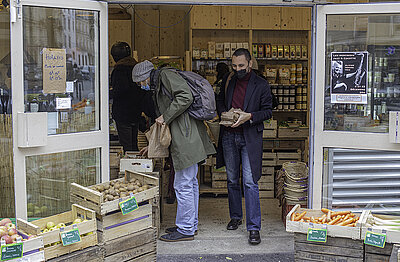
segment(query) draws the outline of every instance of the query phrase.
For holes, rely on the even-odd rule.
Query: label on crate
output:
[[[21,258],[23,255],[23,243],[14,243],[16,244],[12,244],[1,246],[1,261],[11,260],[12,259]]]
[[[324,242],[324,244],[327,240],[327,229],[320,229],[312,228],[308,228],[307,235],[307,241],[318,242]]]
[[[364,241],[365,244],[381,248],[384,248],[386,240],[386,234],[375,233],[370,231],[367,231],[366,234]]]
[[[134,196],[132,196],[132,197],[126,200],[120,202],[119,204],[121,211],[123,215],[127,214],[137,209],[138,209],[138,205],[136,200]]]
[[[81,240],[80,234],[78,229],[77,228],[66,232],[60,232],[60,234],[63,246],[65,246],[80,242]]]

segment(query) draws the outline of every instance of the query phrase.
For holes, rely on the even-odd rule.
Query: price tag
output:
[[[1,246],[1,261],[11,260],[12,259],[21,258],[23,255],[23,243],[14,243],[16,244],[12,244]]]
[[[375,233],[370,231],[367,231],[366,234],[364,241],[365,244],[377,247],[384,248],[386,240],[386,234]]]
[[[63,246],[65,246],[73,244],[81,241],[79,230],[76,228],[66,232],[60,232],[60,234]]]
[[[128,199],[120,202],[119,203],[120,208],[123,215],[127,214],[137,209],[138,209],[138,205],[136,200],[134,196],[130,196],[132,197]]]
[[[312,228],[308,228],[307,235],[307,241],[318,242],[324,242],[324,244],[327,240],[327,229],[320,229]]]

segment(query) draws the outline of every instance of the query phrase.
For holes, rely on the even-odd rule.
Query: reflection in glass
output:
[[[70,184],[74,182],[84,186],[92,185],[100,182],[100,149],[89,149],[82,150],[35,156],[26,157],[27,193],[27,212],[29,218],[45,217],[61,213],[71,209],[70,196]]]
[[[325,113],[324,130],[331,130],[367,132],[376,132],[383,133],[388,132],[388,111],[400,111],[400,79],[399,75],[400,61],[400,52],[396,52],[400,47],[400,15],[327,15],[327,21],[325,75]],[[336,64],[331,62],[332,52],[364,52],[368,51],[368,61],[363,61],[368,63],[368,71],[366,75],[367,83],[367,104],[353,104],[331,103],[331,78],[335,69],[331,66]]]
[[[24,62],[24,78],[25,112],[48,112],[48,134],[58,134],[99,130],[98,116],[99,112],[99,63],[98,59],[99,49],[99,29],[98,25],[99,17],[98,12],[91,11],[23,6]],[[44,49],[51,50],[62,49],[65,53],[63,68],[66,72],[65,87],[60,91],[47,92],[48,88],[47,79],[52,75],[44,74],[43,67]],[[64,108],[57,106],[57,99],[71,100],[71,105]],[[46,86],[43,88],[44,82]]]
[[[12,130],[11,86],[11,70],[10,47],[10,20],[9,9],[0,9],[0,88],[0,166],[0,197],[1,201],[0,210],[0,218],[8,217],[10,218],[15,217],[14,186],[13,155]]]

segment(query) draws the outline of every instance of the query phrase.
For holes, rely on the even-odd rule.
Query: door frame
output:
[[[93,148],[100,148],[100,177],[101,181],[107,181],[109,178],[109,135],[108,82],[108,14],[107,3],[96,1],[72,0],[61,2],[57,0],[22,0],[19,5],[15,1],[11,1],[14,8],[10,8],[11,16],[16,18],[10,18],[11,36],[12,104],[12,110],[14,165],[15,212],[16,217],[20,218],[27,219],[26,165],[25,159],[27,156],[48,154]],[[95,131],[55,135],[47,135],[47,145],[40,147],[22,148],[18,147],[18,128],[17,124],[18,120],[18,113],[24,113],[24,91],[23,84],[24,80],[23,57],[23,29],[22,6],[33,6],[55,8],[62,8],[99,11],[99,68],[97,74],[99,100],[99,104],[98,108],[99,112],[99,130]]]
[[[313,74],[314,80],[313,85],[314,96],[312,102],[314,110],[313,119],[313,126],[311,136],[314,138],[312,151],[314,155],[310,159],[310,182],[309,203],[313,209],[318,209],[322,207],[323,170],[323,162],[328,159],[328,154],[324,154],[324,148],[339,148],[360,149],[383,150],[400,151],[400,144],[389,143],[389,137],[388,133],[349,132],[343,131],[324,131],[324,105],[325,73],[326,28],[326,15],[337,15],[376,14],[391,14],[400,13],[393,10],[400,10],[400,4],[395,3],[372,4],[351,4],[329,5],[317,5],[316,10],[316,36],[315,55],[314,53],[315,61],[314,68],[323,68],[323,72],[317,71]]]

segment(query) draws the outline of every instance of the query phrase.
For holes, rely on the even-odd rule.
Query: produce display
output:
[[[124,181],[111,181],[108,183],[97,185],[89,188],[103,194],[103,197],[105,202],[110,201],[129,196],[131,192],[132,193],[135,194],[141,192],[150,188],[151,187],[147,184],[143,184],[137,179],[133,178],[128,181],[130,182]]]
[[[355,227],[357,222],[360,218],[350,211],[339,211],[335,212],[328,209],[322,208],[321,210],[324,214],[319,217],[307,216],[307,211],[303,211],[302,213],[292,213],[291,217],[291,221],[308,222],[319,224],[335,225],[340,226]]]
[[[0,221],[0,234],[1,240],[3,240],[8,244],[16,243],[17,242],[17,238],[20,237],[22,241],[28,240],[36,237],[36,235],[30,235],[26,238],[25,239],[23,235],[18,234],[18,232],[16,229],[16,227],[9,218],[5,218]]]
[[[366,223],[366,227],[374,227],[372,228],[387,230],[400,231],[400,217],[398,216],[385,215],[371,214],[367,219]]]

